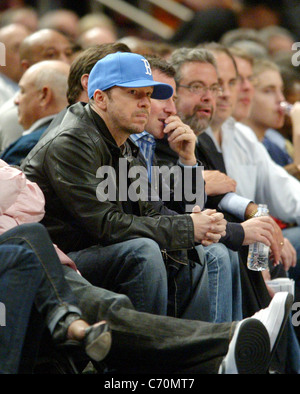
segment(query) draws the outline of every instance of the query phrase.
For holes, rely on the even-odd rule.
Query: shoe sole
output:
[[[87,355],[92,359],[97,362],[101,361],[106,357],[110,350],[112,341],[111,335],[111,331],[106,331],[102,333],[90,343],[86,346],[85,350]]]
[[[235,361],[238,373],[241,374],[266,374],[270,363],[270,342],[269,335],[264,325],[259,320],[252,318],[250,318],[241,323],[235,345]]]

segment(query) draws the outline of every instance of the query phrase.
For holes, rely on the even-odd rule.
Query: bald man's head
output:
[[[19,83],[20,90],[15,99],[15,103],[18,107],[19,122],[26,130],[36,121],[47,116],[55,114],[61,111],[67,104],[66,92],[67,88],[67,83],[70,66],[65,62],[53,60],[55,61],[44,61],[36,63],[27,70],[23,75]]]
[[[69,40],[62,34],[54,30],[48,29],[42,29],[32,34],[25,39],[22,43],[20,47],[20,56],[21,64],[24,70],[28,69],[32,65],[40,61],[47,60],[59,60],[71,65],[73,52],[72,50],[72,46]]]

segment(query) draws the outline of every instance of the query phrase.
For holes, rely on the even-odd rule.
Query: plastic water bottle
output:
[[[280,106],[283,110],[286,115],[290,115],[291,111],[293,107],[293,104],[291,104],[285,101],[282,101],[280,104]]]
[[[259,242],[254,243],[249,246],[249,251],[248,255],[247,264],[248,269],[255,271],[261,271],[265,270],[269,268],[268,259],[269,261],[269,246]],[[254,217],[267,216],[269,212],[266,204],[258,204],[258,210]]]

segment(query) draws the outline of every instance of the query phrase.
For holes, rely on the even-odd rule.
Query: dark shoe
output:
[[[110,350],[111,346],[111,340],[112,342],[111,333],[109,327],[107,323],[99,323],[101,324],[96,324],[88,328],[84,337],[83,342],[86,354],[92,359],[96,361],[102,361],[106,357]]]

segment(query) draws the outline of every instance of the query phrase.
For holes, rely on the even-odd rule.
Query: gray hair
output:
[[[201,48],[180,48],[175,50],[174,50],[169,60],[176,72],[175,79],[177,85],[181,79],[181,69],[183,65],[189,62],[193,62],[206,63],[212,64],[217,71],[217,64],[214,56],[212,52],[208,50]]]

